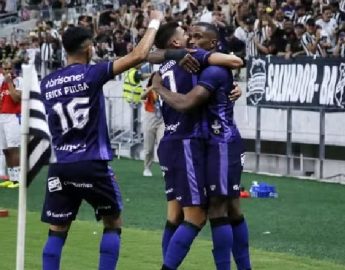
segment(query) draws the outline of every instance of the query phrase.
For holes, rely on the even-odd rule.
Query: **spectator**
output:
[[[337,44],[335,48],[333,53],[335,57],[345,57],[345,30],[342,30],[339,32]]]
[[[294,27],[294,35],[291,35],[289,39],[287,39],[288,42],[286,48],[286,58],[296,57],[296,56],[305,54],[305,52],[303,48],[301,40],[305,30],[304,26],[301,24],[296,24]]]
[[[320,44],[320,31],[316,31],[316,27],[315,20],[311,18],[307,20],[306,25],[306,32],[303,34],[302,39],[302,45],[307,56],[326,56],[326,53]]]
[[[144,101],[144,115],[143,119],[144,135],[144,167],[143,176],[148,177],[152,176],[151,166],[153,162],[154,158],[154,153],[155,145],[158,145],[160,140],[163,136],[164,132],[164,124],[162,116],[160,109],[159,100],[156,93],[152,91],[144,91],[141,97]]]
[[[114,53],[116,57],[118,57],[126,55],[127,48],[127,44],[124,40],[123,37],[123,32],[119,30],[117,30],[114,35],[114,45],[113,43]]]
[[[320,26],[330,40],[333,46],[334,45],[336,44],[336,33],[338,26],[336,21],[333,17],[332,19],[332,10],[330,6],[324,6],[322,12],[322,17],[316,21],[316,25]]]

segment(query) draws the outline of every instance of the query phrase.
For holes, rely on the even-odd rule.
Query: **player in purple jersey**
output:
[[[234,240],[233,253],[239,270],[251,269],[248,248],[248,229],[239,207],[239,191],[240,177],[243,166],[243,145],[240,135],[233,118],[233,102],[229,100],[230,88],[233,82],[232,75],[228,70],[218,66],[210,66],[203,70],[198,79],[198,85],[191,91],[184,95],[178,90],[174,93],[162,87],[159,75],[153,78],[153,89],[172,107],[179,111],[186,111],[197,108],[207,102],[208,139],[206,148],[207,154],[207,174],[206,185],[209,198],[208,216],[210,220],[214,247],[213,252],[217,269],[230,269],[230,251]],[[209,24],[199,23],[192,28],[191,44],[211,51],[216,47],[218,39],[218,33],[215,27]]]
[[[113,62],[106,62],[94,65],[89,64],[92,54],[92,36],[87,29],[79,27],[68,28],[64,33],[62,39],[63,46],[67,53],[67,66],[45,77],[41,83],[41,94],[46,109],[49,127],[52,137],[52,146],[56,159],[55,163],[50,164],[49,169],[45,200],[42,212],[42,221],[50,224],[48,239],[43,250],[43,270],[56,270],[60,268],[61,253],[71,224],[75,219],[82,200],[86,200],[94,209],[97,220],[103,220],[104,229],[100,245],[99,269],[109,270],[115,269],[118,259],[120,244],[121,222],[120,214],[123,207],[119,188],[113,171],[108,165],[108,161],[113,158],[107,131],[103,93],[103,85],[117,75],[145,60],[151,47],[163,16],[161,12],[153,11],[148,29],[141,41],[131,53]]]
[[[184,114],[176,111],[167,104],[162,103],[162,112],[166,128],[164,136],[159,146],[158,154],[161,167],[165,174],[166,190],[168,202],[167,215],[167,223],[163,234],[162,245],[164,261],[163,269],[177,269],[188,252],[194,239],[205,223],[206,215],[203,207],[206,201],[204,192],[205,178],[204,170],[205,162],[204,140],[206,135],[202,109]],[[197,81],[197,76],[187,72],[174,61],[167,61],[160,68],[160,73],[163,79],[163,84],[173,92],[187,93],[193,88]],[[161,27],[157,34],[155,44],[159,49],[174,48],[185,48],[187,40],[184,30],[176,23],[167,23]],[[198,61],[202,69],[210,64],[215,63],[231,65],[235,67],[243,63],[240,59],[234,56],[216,53],[211,55],[203,50],[197,50],[193,55]]]

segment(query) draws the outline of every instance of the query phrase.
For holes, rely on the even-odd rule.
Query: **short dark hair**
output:
[[[169,41],[176,32],[176,29],[180,26],[177,22],[173,21],[175,22],[169,22],[164,24],[160,26],[159,30],[158,30],[155,38],[154,45],[159,49],[165,49],[168,47],[168,43]]]
[[[79,51],[82,47],[83,43],[87,40],[92,40],[92,36],[91,32],[87,29],[83,27],[70,27],[63,33],[62,38],[62,40],[63,46],[67,53],[72,54],[73,54]]]
[[[315,19],[314,18],[310,18],[306,21],[306,25],[311,26],[315,26]]]
[[[332,11],[332,10],[331,6],[327,5],[325,6],[323,6],[322,10],[322,14],[326,11],[328,10]]]
[[[212,32],[216,37],[218,41],[220,37],[219,35],[219,32],[216,26],[212,24],[205,22],[199,22],[193,25],[203,27],[205,28],[207,32]]]

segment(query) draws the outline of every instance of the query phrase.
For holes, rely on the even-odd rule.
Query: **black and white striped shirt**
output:
[[[339,0],[339,10],[344,13],[345,13],[345,0],[341,0],[340,2]]]
[[[295,20],[294,21],[296,25],[297,23],[305,25],[308,19],[312,18],[312,16],[310,15],[306,15],[299,17],[295,17]]]
[[[307,49],[309,44],[314,44],[316,41],[315,36],[310,34],[311,33],[305,32],[302,37],[301,40],[302,45],[307,56],[322,56],[326,54],[323,51],[323,50],[319,44],[317,45],[317,49],[315,53],[313,53]]]

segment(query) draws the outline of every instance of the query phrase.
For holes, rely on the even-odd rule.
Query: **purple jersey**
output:
[[[204,69],[199,77],[198,84],[204,87],[211,92],[211,95],[207,105],[207,116],[209,140],[210,143],[229,142],[235,138],[240,136],[233,117],[233,112],[234,102],[230,101],[228,97],[233,87],[233,80],[232,73],[224,67],[216,66],[210,66]]]
[[[48,117],[49,128],[52,136],[52,143],[56,158],[58,163],[69,163],[78,161],[93,160],[112,160],[112,155],[106,121],[104,98],[102,89],[104,84],[108,81],[113,78],[112,62],[106,62],[95,65],[81,64],[72,64],[45,77],[41,82],[41,93]]]
[[[162,104],[162,113],[165,125],[165,130],[163,140],[173,140],[193,138],[205,138],[205,128],[203,124],[203,109],[201,108],[192,111],[194,112],[182,113],[177,111],[164,102]],[[197,76],[185,71],[175,60],[170,60],[162,65],[159,70],[163,80],[163,85],[172,92],[177,92],[183,94],[185,94],[192,90],[197,83]],[[193,55],[199,62],[202,68],[208,65],[208,59],[210,52],[198,49]]]

